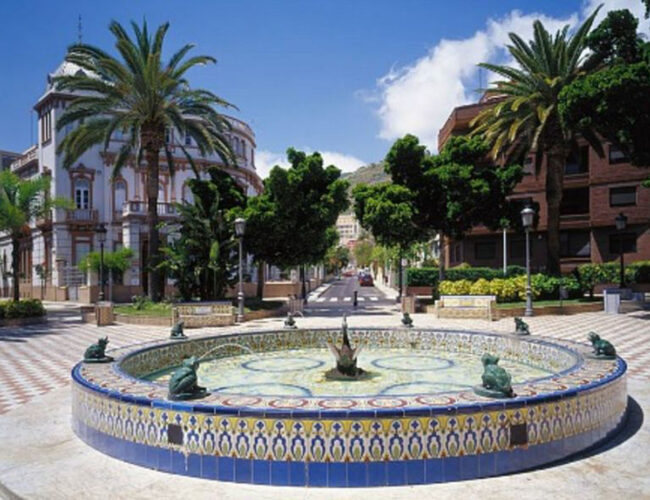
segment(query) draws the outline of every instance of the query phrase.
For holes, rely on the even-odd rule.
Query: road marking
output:
[[[358,301],[360,301],[360,302],[365,300],[365,298],[363,297],[358,297]]]
[[[338,297],[334,297],[330,299],[329,302],[336,302],[338,301]]]
[[[317,299],[316,298],[316,302],[323,302],[327,299],[323,297],[321,297]]]
[[[344,297],[343,300],[345,302],[349,302],[353,299],[350,297]]]
[[[372,301],[378,301],[379,299],[378,297],[374,296],[368,298]]]

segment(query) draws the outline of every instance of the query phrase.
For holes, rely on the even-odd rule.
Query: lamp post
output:
[[[239,282],[238,303],[237,322],[243,321],[244,313],[244,303],[243,280],[243,265],[242,261],[243,255],[243,239],[245,231],[246,220],[240,217],[235,220],[235,232],[236,236],[239,240]]]
[[[106,227],[104,223],[100,223],[95,229],[100,245],[100,258],[99,281],[100,286],[98,300],[103,302],[105,297],[104,292],[104,278],[103,274],[104,260],[104,245],[106,241],[107,231]]]
[[[533,224],[535,212],[529,205],[521,211],[522,222],[526,235],[526,273],[527,277],[526,288],[526,303],[524,315],[527,317],[533,316],[532,293],[530,267],[530,230]]]
[[[619,213],[619,215],[615,218],[615,222],[616,228],[619,233],[619,243],[620,265],[620,284],[619,286],[622,290],[625,286],[624,265],[623,233],[626,228],[627,224],[627,217],[623,213]]]

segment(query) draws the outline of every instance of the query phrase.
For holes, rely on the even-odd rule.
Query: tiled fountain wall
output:
[[[73,427],[78,436],[96,449],[123,460],[163,471],[211,479],[277,485],[344,486],[374,486],[430,483],[490,476],[526,469],[571,455],[609,436],[623,422],[627,401],[624,360],[592,360],[582,357],[588,346],[465,332],[410,330],[363,330],[350,330],[353,342],[362,338],[376,347],[407,347],[419,350],[463,350],[476,353],[495,352],[506,358],[522,360],[555,372],[559,375],[514,387],[519,397],[505,401],[488,400],[469,392],[401,397],[334,398],[292,398],[222,395],[212,394],[203,400],[192,402],[172,402],[165,399],[166,388],[134,378],[178,362],[187,355],[199,355],[219,343],[236,342],[257,351],[321,346],[338,335],[336,330],[309,330],[261,332],[116,350],[111,353],[119,362],[111,365],[77,365],[73,371]],[[216,351],[220,355],[237,353],[234,349]]]

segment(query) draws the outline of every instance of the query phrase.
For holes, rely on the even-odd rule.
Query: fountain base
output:
[[[350,375],[343,373],[336,368],[333,368],[325,372],[325,378],[329,380],[340,381],[354,381],[367,380],[372,378],[376,375],[371,372],[368,372],[360,368],[356,368],[356,374]]]

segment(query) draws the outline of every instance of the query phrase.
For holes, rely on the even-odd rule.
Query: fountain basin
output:
[[[80,363],[73,368],[73,429],[89,445],[116,458],[158,470],[209,479],[277,485],[348,487],[433,483],[491,476],[532,468],[572,455],[612,435],[623,422],[627,401],[624,360],[589,360],[590,346],[563,341],[448,330],[350,328],[351,342],[367,342],[358,364],[376,375],[367,381],[323,382],[318,376],[331,367],[320,356],[340,335],[339,329],[268,330],[231,335],[194,337],[191,341],[167,341],[130,346],[109,352],[117,361],[108,365]],[[216,357],[204,363],[212,369],[203,376],[199,370],[199,382],[212,392],[202,400],[179,402],[167,400],[166,375],[187,356],[199,356],[221,344],[231,344],[214,352]],[[514,399],[494,400],[475,395],[469,383],[480,383],[481,356],[485,351],[501,356],[500,364],[513,370]],[[462,380],[462,370],[446,379],[445,371],[457,370],[461,361],[470,373]],[[233,344],[244,346],[259,354],[251,355]],[[444,385],[451,379],[457,386]]]

